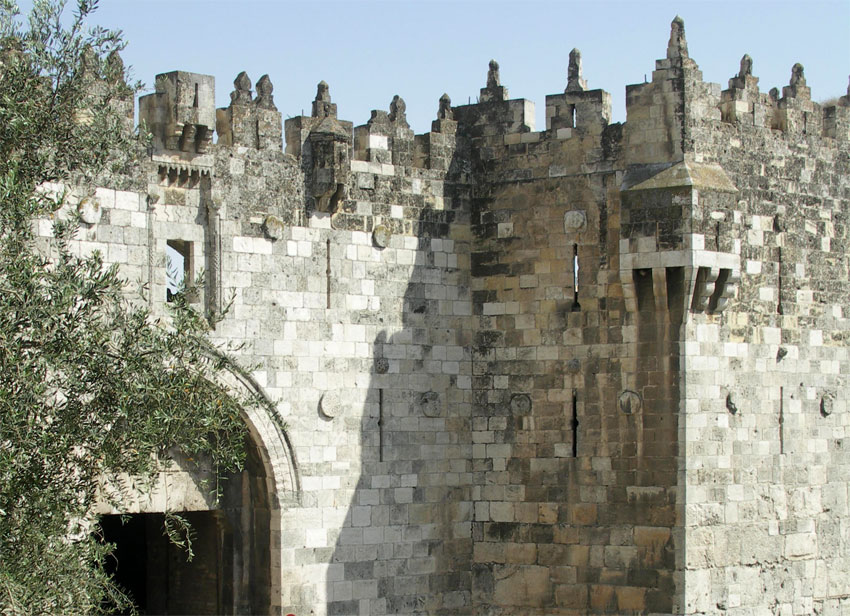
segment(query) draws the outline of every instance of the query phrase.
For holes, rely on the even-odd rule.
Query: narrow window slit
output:
[[[379,410],[378,419],[378,445],[379,461],[383,463],[384,459],[383,451],[384,449],[383,436],[383,406],[384,408],[383,399],[383,388],[378,388],[378,412]]]
[[[573,458],[577,458],[577,437],[579,424],[577,410],[577,393],[575,389],[572,392],[572,418],[571,422],[572,436],[572,454]]]
[[[778,263],[777,267],[778,271],[777,294],[777,314],[781,315],[784,314],[782,303],[783,280],[782,275],[782,248],[778,246]]]
[[[633,278],[637,307],[638,312],[647,311],[653,311],[655,305],[653,285],[652,268],[633,269]]]
[[[579,297],[579,268],[578,249],[577,244],[573,244],[573,272],[574,276],[573,281],[573,285],[574,295],[571,310],[575,312],[581,310],[581,308],[578,297]]]
[[[331,309],[331,242],[329,238],[326,242],[326,305],[327,309]]]

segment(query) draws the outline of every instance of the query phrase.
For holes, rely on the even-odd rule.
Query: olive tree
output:
[[[4,613],[96,613],[129,606],[102,567],[110,546],[101,543],[89,524],[100,477],[124,473],[151,478],[169,448],[177,447],[188,457],[206,457],[222,472],[238,469],[244,457],[245,427],[240,413],[251,400],[234,398],[215,377],[230,361],[207,341],[207,321],[178,296],[167,319],[157,320],[132,295],[116,266],[106,266],[100,254],[80,255],[73,242],[79,226],[74,217],[59,215],[68,209],[66,191],[44,190],[44,185],[95,185],[98,179],[144,154],[144,144],[126,130],[128,119],[119,102],[133,94],[116,53],[123,45],[120,33],[87,25],[97,0],[81,0],[68,12],[63,0],[36,0],[28,16],[22,16],[13,0],[0,0],[0,611]],[[40,243],[34,231],[37,220],[54,220],[50,244]]]

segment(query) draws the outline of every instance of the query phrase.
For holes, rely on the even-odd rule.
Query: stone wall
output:
[[[154,133],[153,151],[136,171],[112,179],[81,204],[80,252],[99,250],[131,280],[144,283],[154,313],[167,314],[166,254],[170,245],[187,257],[187,275],[204,274],[193,298],[199,310],[225,316],[210,334],[249,370],[241,381],[268,400],[265,415],[249,418],[263,468],[255,474],[270,502],[250,504],[268,518],[267,559],[271,613],[322,614],[838,614],[849,609],[848,415],[848,254],[850,97],[825,110],[812,101],[799,65],[782,93],[760,94],[748,56],[726,90],[703,82],[678,18],[650,82],[627,87],[627,123],[610,124],[610,94],[588,88],[577,49],[570,55],[566,88],[546,98],[546,127],[535,132],[533,103],[510,99],[493,60],[477,104],[454,107],[444,94],[430,133],[413,135],[399,96],[360,127],[339,119],[327,84],[320,82],[311,115],[280,121],[270,80],[237,76],[229,108],[212,110],[213,78],[179,71],[157,78],[157,92],[140,101],[140,114]]]

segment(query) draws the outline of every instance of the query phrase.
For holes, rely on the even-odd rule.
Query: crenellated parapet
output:
[[[564,94],[546,96],[546,130],[555,131],[560,137],[570,137],[573,129],[583,135],[599,135],[609,123],[611,118],[611,95],[602,89],[587,90],[587,82],[582,75],[581,52],[577,49],[572,49],[569,57],[568,82]]]
[[[389,112],[381,110],[373,110],[370,119],[366,125],[355,127],[354,132],[354,156],[356,160],[406,166],[412,164],[414,133],[410,128],[406,118],[406,102],[396,94],[390,104]]]
[[[821,136],[844,140],[850,139],[850,111],[847,96],[840,97],[835,104],[823,106],[812,100],[811,91],[807,84],[803,65],[799,63],[792,65],[789,83],[781,88],[773,88],[767,93],[760,92],[758,85],[759,79],[753,75],[753,60],[746,53],[742,58],[739,73],[728,81],[729,87],[721,93],[720,108],[722,121],[726,123],[772,129],[787,134],[793,138],[800,135]]]
[[[282,137],[281,115],[274,104],[273,93],[273,85],[268,75],[263,75],[256,85],[257,98],[253,98],[250,79],[243,70],[234,81],[234,90],[231,94],[231,104],[225,108],[221,108],[216,111],[216,131],[218,135],[218,144],[225,146],[240,146],[258,149],[281,149]]]
[[[651,82],[626,86],[626,100],[627,120],[625,126],[625,152],[627,165],[671,163],[682,159],[685,153],[694,151],[695,147],[692,126],[696,120],[716,113],[719,120],[719,113],[710,102],[706,85],[702,80],[702,74],[694,60],[689,56],[683,20],[677,16],[672,22],[666,57],[657,61]]]
[[[156,76],[156,93],[141,97],[139,101],[139,115],[140,123],[144,123],[153,135],[154,150],[158,152],[185,153],[189,155],[206,154],[212,142],[215,125],[214,90],[214,77],[181,71],[175,71]]]
[[[504,135],[533,132],[535,125],[535,107],[533,102],[525,99],[509,99],[508,89],[501,85],[499,64],[495,60],[491,60],[488,69],[486,87],[481,89],[478,103],[453,107],[454,118],[458,123],[459,134],[474,139],[482,139],[482,144],[495,146],[504,145]]]

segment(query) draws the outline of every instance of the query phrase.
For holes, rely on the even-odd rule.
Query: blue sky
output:
[[[345,2],[233,0],[102,0],[94,22],[123,30],[129,43],[123,57],[134,69],[134,76],[151,86],[156,74],[177,69],[215,75],[217,106],[227,106],[234,77],[244,69],[254,83],[267,72],[275,87],[275,102],[285,117],[309,112],[319,79],[327,81],[341,119],[365,124],[373,108],[387,109],[395,93],[405,98],[409,121],[417,133],[428,131],[442,93],[447,91],[455,105],[474,100],[485,83],[488,60],[494,58],[500,62],[502,84],[508,87],[512,98],[528,98],[536,103],[540,131],[545,95],[564,91],[569,51],[576,46],[582,51],[585,77],[591,88],[602,88],[612,93],[615,121],[625,121],[625,85],[650,79],[655,60],[665,55],[671,19],[679,13],[685,21],[690,53],[702,69],[705,79],[727,87],[727,79],[737,72],[742,54],[749,53],[762,91],[788,84],[792,64],[802,62],[815,101],[845,94],[850,72],[850,0],[830,1],[611,1],[583,2],[470,0],[449,2],[349,0]]]

